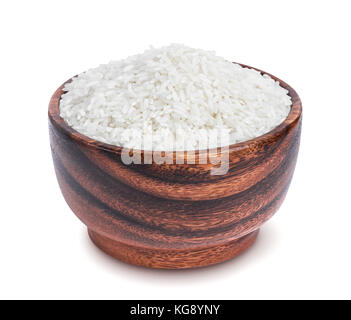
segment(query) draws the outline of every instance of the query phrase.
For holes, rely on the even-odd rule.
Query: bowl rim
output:
[[[302,103],[296,91],[289,85],[275,76],[269,73],[256,68],[241,63],[233,62],[243,67],[255,70],[259,72],[263,75],[266,74],[276,81],[278,81],[281,87],[288,90],[288,94],[291,98],[292,102],[291,108],[289,113],[282,123],[268,132],[260,136],[244,141],[229,145],[228,147],[229,153],[240,151],[247,148],[254,148],[258,145],[271,141],[275,141],[285,134],[286,132],[298,122],[302,115]],[[66,135],[77,142],[90,148],[94,148],[119,154],[121,154],[124,147],[109,144],[91,138],[77,131],[67,124],[63,118],[60,115],[59,109],[61,97],[64,93],[63,89],[66,84],[72,81],[73,77],[66,81],[55,91],[50,100],[48,112],[49,119],[53,125]],[[176,158],[176,152],[184,152],[185,155],[191,154],[197,156],[204,153],[209,154],[218,154],[218,148],[220,151],[220,147],[217,148],[196,150],[190,150],[178,151],[174,150],[170,151],[162,151],[162,154],[171,155]],[[138,153],[146,155],[161,151],[155,150],[132,149],[126,148],[128,150],[132,150],[133,154]]]

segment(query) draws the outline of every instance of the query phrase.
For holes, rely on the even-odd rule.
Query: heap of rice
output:
[[[229,133],[229,144],[248,140],[266,133],[281,123],[287,116],[290,110],[291,100],[287,91],[271,78],[256,71],[231,63],[211,52],[194,49],[180,45],[172,45],[158,49],[152,48],[139,55],[132,56],[124,60],[109,63],[87,71],[73,78],[71,82],[65,85],[60,105],[60,115],[69,125],[79,132],[91,138],[114,145],[130,148],[160,150],[190,150],[203,149],[204,143],[209,147],[216,147],[220,142],[209,138],[218,135],[219,131]]]

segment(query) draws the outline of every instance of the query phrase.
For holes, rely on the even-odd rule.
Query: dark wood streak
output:
[[[218,227],[208,229],[199,231],[188,228],[189,229],[175,230],[171,230],[163,226],[144,223],[138,219],[133,219],[133,216],[128,216],[113,208],[107,205],[81,186],[68,172],[54,153],[53,155],[56,168],[58,168],[59,174],[72,189],[72,191],[87,199],[96,206],[99,207],[114,218],[126,221],[128,223],[134,224],[138,227],[146,228],[145,232],[155,232],[156,230],[164,234],[165,236],[170,235],[178,237],[191,238],[205,238],[209,236],[214,237],[217,235],[222,235],[233,230],[236,235],[235,227],[240,226],[255,218],[260,215],[264,215],[285,196],[288,188],[287,184],[282,191],[267,205],[265,207],[261,208],[249,216],[242,219],[240,221]]]
[[[288,90],[293,102],[289,116],[281,125],[261,137],[229,146],[229,172],[222,176],[211,176],[210,171],[214,164],[198,164],[198,158],[204,151],[195,151],[196,164],[176,164],[124,165],[121,160],[121,148],[103,143],[89,138],[69,127],[59,115],[59,103],[63,85],[55,93],[50,101],[49,112],[49,128],[51,145],[56,174],[63,194],[68,204],[75,213],[89,228],[89,234],[93,242],[107,253],[124,261],[148,267],[177,269],[203,266],[224,261],[238,254],[249,247],[256,239],[259,227],[272,216],[282,203],[287,192],[294,170],[298,152],[301,128],[302,112],[301,102],[295,91],[285,83],[272,76],[277,81]],[[133,150],[143,157],[151,151]],[[170,151],[167,156],[175,160],[175,154]],[[210,150],[210,154],[216,154],[218,150]]]

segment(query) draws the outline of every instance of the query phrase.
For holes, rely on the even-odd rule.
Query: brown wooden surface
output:
[[[63,85],[54,93],[49,106],[49,126],[51,146],[56,173],[63,194],[72,211],[89,227],[89,234],[94,243],[108,254],[127,262],[149,267],[174,269],[204,266],[224,261],[238,254],[250,246],[256,238],[258,228],[275,213],[281,204],[286,194],[294,171],[299,145],[302,109],[300,99],[294,90],[285,83],[273,76],[288,90],[293,102],[290,114],[284,122],[272,131],[258,138],[229,146],[229,172],[222,176],[210,176],[211,164],[158,165],[154,163],[149,165],[124,165],[121,160],[121,148],[93,140],[77,132],[66,124],[59,114],[59,103]],[[150,152],[134,150],[143,156]],[[202,150],[195,153],[196,161]],[[172,152],[167,156],[176,157]]]

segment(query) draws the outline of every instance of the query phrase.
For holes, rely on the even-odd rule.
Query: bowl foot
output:
[[[88,229],[88,233],[94,244],[107,254],[122,261],[133,264],[146,267],[162,269],[183,269],[201,267],[219,263],[235,257],[250,247],[256,240],[259,230],[253,232],[240,238],[220,245],[204,247],[197,249],[156,249],[139,247],[122,243],[108,238]]]

